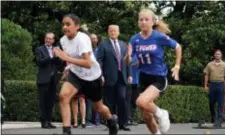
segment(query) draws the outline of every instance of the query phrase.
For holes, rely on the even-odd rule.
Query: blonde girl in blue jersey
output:
[[[139,81],[142,93],[139,96],[136,101],[137,106],[141,109],[142,113],[143,113],[144,119],[150,131],[154,134],[158,134],[165,133],[169,130],[170,126],[169,114],[167,110],[162,109],[157,106],[154,102],[159,96],[161,92],[165,91],[167,87],[167,78],[166,78],[168,71],[167,67],[164,60],[164,54],[163,47],[169,47],[175,49],[176,55],[175,66],[171,69],[172,73],[172,78],[173,76],[175,80],[179,80],[179,72],[182,54],[182,50],[180,46],[177,42],[166,35],[166,34],[171,32],[168,27],[164,22],[156,21],[154,13],[150,10],[145,9],[139,12],[138,24],[141,32],[136,34],[131,37],[128,47],[127,55],[126,59],[128,63],[131,61],[132,56],[137,55],[140,65],[140,72]],[[157,125],[155,118],[157,119],[159,125]]]

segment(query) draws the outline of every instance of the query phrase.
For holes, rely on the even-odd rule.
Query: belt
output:
[[[214,80],[209,82],[216,83],[221,83],[225,81],[219,80]]]

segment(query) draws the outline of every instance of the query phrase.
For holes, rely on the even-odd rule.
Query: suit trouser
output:
[[[57,85],[56,81],[57,82],[56,78],[52,77],[51,76],[50,82],[45,84],[37,84],[38,89],[39,103],[40,119],[41,122],[50,121],[51,121],[52,117],[52,112],[54,104],[56,100]]]
[[[120,126],[127,124],[128,119],[127,110],[126,92],[126,84],[124,82],[122,72],[119,72],[118,75],[118,79],[116,83],[117,84],[111,85],[105,85],[104,88],[104,102],[109,108],[112,114],[117,114],[118,116],[118,122]]]
[[[132,85],[128,85],[127,90],[127,95],[128,111],[128,118],[133,119],[134,119],[135,115],[136,107],[136,100],[139,94],[138,85],[139,84],[130,84]]]
[[[210,107],[210,111],[212,123],[215,119],[220,120],[222,120],[223,114],[224,97],[224,83],[222,82],[212,82],[210,83],[209,94],[209,98],[210,104],[209,102]],[[217,113],[217,118],[216,118],[215,113],[215,106],[216,102],[218,102]]]

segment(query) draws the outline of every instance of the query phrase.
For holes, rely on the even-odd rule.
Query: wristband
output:
[[[175,65],[174,68],[180,69],[180,66],[179,65]]]

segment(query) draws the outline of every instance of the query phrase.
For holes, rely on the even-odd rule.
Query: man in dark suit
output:
[[[104,84],[104,101],[105,103],[109,108],[112,113],[116,113],[117,112],[119,120],[118,123],[119,123],[119,127],[121,130],[130,131],[130,129],[126,127],[126,126],[128,119],[127,111],[126,92],[126,86],[129,80],[130,83],[132,79],[131,74],[131,70],[128,70],[129,67],[127,66],[125,60],[124,62],[124,58],[126,54],[126,45],[123,41],[119,40],[118,41],[119,31],[119,26],[117,25],[111,25],[108,27],[108,31],[109,39],[104,40],[100,43],[99,48],[97,55],[97,59],[102,69],[103,73],[102,80],[103,78]]]
[[[51,122],[52,116],[52,112],[54,104],[56,99],[57,85],[58,81],[57,72],[57,65],[61,64],[61,62],[59,58],[55,57],[53,51],[52,52],[53,45],[55,41],[55,37],[54,33],[48,32],[50,33],[46,33],[45,38],[45,44],[37,48],[36,48],[35,52],[36,58],[36,62],[38,67],[37,80],[37,84],[39,99],[39,107],[40,115],[41,127],[44,128],[56,128]]]

